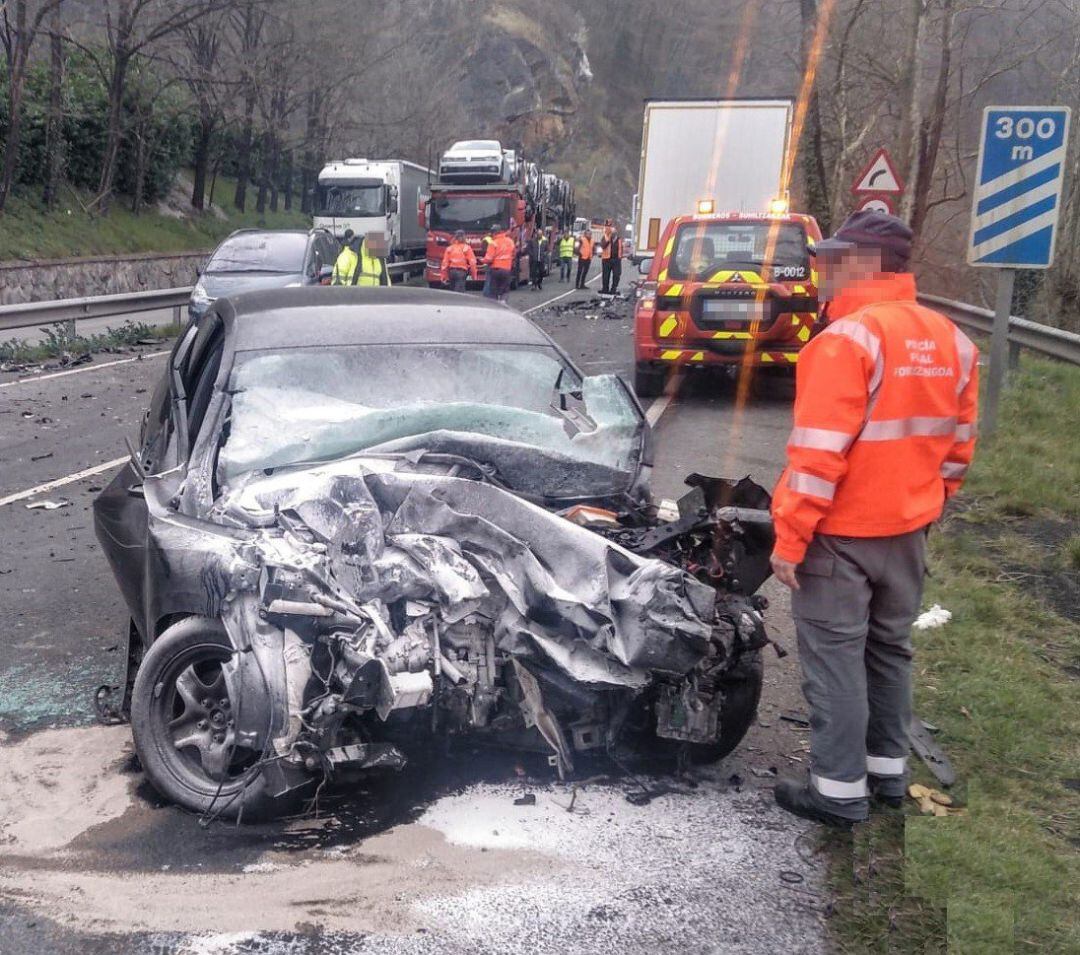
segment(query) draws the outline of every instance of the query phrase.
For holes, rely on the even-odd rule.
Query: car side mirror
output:
[[[653,263],[653,259],[652,255],[647,257],[643,257],[638,263],[638,271],[640,275],[647,276],[651,269]]]

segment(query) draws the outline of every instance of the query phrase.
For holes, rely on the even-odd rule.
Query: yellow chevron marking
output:
[[[674,245],[675,235],[673,234],[669,239],[665,246],[664,252],[663,254],[665,257],[670,255]]]
[[[666,294],[670,296],[677,296],[681,295],[684,286],[680,283],[674,283],[667,290]]]
[[[795,285],[794,288],[795,293],[800,294],[806,294],[806,287],[802,285]]]
[[[681,354],[681,350],[675,349],[677,350],[667,350],[661,353],[661,360],[673,360],[679,358]]]
[[[659,272],[658,277],[658,281],[666,280],[667,276],[667,268],[665,267]]]
[[[748,332],[739,332],[719,331],[714,333],[713,338],[719,340],[741,339],[746,340],[751,339],[752,335]]]
[[[702,361],[704,358],[704,353],[701,351],[699,351],[694,353],[691,357],[691,361]]]
[[[798,314],[792,314],[792,325],[797,326],[801,324],[800,318]]]
[[[770,363],[774,361],[771,355],[767,353],[761,353],[761,361]]]
[[[800,341],[805,342],[809,340],[811,332],[809,327],[804,326],[798,331],[797,336]]]
[[[799,358],[799,352],[790,352],[784,353],[788,362],[792,363],[796,363]]]
[[[818,274],[817,270],[813,269],[811,271],[811,282],[816,288],[819,284]]]
[[[659,328],[658,333],[660,337],[668,337],[678,325],[678,319],[674,316],[670,316],[662,322]]]

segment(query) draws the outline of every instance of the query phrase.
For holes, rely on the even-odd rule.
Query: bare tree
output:
[[[33,5],[27,0],[6,0],[0,4],[0,43],[4,48],[8,91],[8,112],[9,120],[5,146],[3,167],[0,173],[0,213],[4,209],[13,184],[20,150],[23,118],[23,98],[31,50],[47,16],[60,6],[61,0],[38,0]]]
[[[57,202],[64,174],[65,150],[63,126],[64,38],[62,24],[62,0],[58,1],[51,9],[49,34],[50,40],[49,96],[46,136],[46,179],[43,191],[43,200],[47,206],[53,206]]]

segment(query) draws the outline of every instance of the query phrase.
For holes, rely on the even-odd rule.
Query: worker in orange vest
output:
[[[593,251],[593,240],[587,229],[581,235],[577,243],[578,265],[576,276],[575,289],[585,289],[587,276],[590,268]]]
[[[444,252],[441,264],[440,277],[442,282],[449,285],[451,291],[466,292],[466,282],[469,277],[475,282],[478,278],[476,257],[471,247],[466,241],[464,230],[457,230],[453,239]]]
[[[516,258],[516,246],[514,241],[500,225],[492,228],[493,240],[489,245],[484,257],[484,262],[487,266],[491,277],[490,290],[485,292],[487,296],[505,302],[511,284],[512,274]]]
[[[816,245],[821,297],[829,299],[830,324],[801,351],[798,367],[793,429],[787,444],[788,462],[775,490],[772,505],[776,539],[771,563],[776,577],[790,589],[811,727],[810,773],[808,782],[781,781],[774,790],[778,804],[794,814],[844,828],[867,818],[871,798],[899,806],[905,790],[911,711],[911,628],[921,602],[929,525],[940,517],[945,501],[959,490],[974,453],[978,390],[977,351],[972,342],[944,316],[917,303],[914,278],[908,271],[912,234],[901,219],[868,209],[851,215],[833,237]]]

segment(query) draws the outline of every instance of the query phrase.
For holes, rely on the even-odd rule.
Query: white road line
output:
[[[125,456],[75,473],[2,498],[0,498],[0,506],[5,506],[48,491],[76,482],[85,478],[105,472],[127,462],[129,458]]]
[[[650,426],[655,427],[660,418],[674,401],[675,396],[673,394],[665,393],[655,400],[648,408],[644,414]]]
[[[546,307],[553,303],[574,293],[579,289],[574,288],[565,292],[546,301],[521,312],[523,316]],[[602,276],[598,274],[586,280],[587,286]]]
[[[37,382],[115,366],[170,354],[168,350],[143,354],[135,357],[82,366],[78,368],[31,377],[22,378],[12,381],[0,383],[0,389],[18,385]]]

